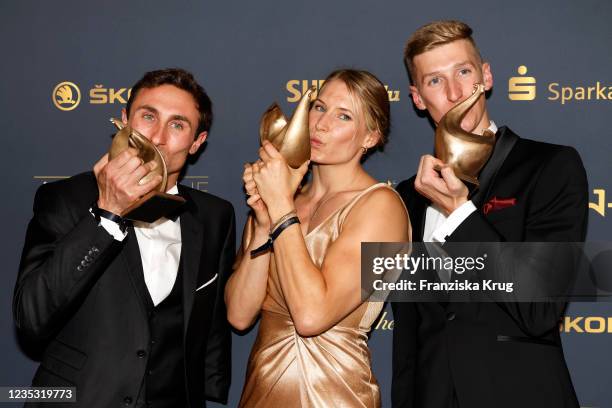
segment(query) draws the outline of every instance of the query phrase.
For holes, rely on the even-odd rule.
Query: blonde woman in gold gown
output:
[[[380,407],[379,387],[371,369],[367,337],[373,323],[383,307],[383,302],[362,301],[360,279],[360,242],[409,241],[410,223],[403,202],[394,190],[385,183],[379,183],[361,167],[362,157],[368,150],[384,143],[389,127],[389,104],[387,92],[380,81],[365,71],[341,70],[330,74],[312,105],[309,114],[311,146],[312,180],[302,188],[298,189],[309,163],[296,170],[291,169],[273,146],[267,142],[260,150],[260,160],[252,165],[245,165],[244,180],[252,213],[244,230],[250,238],[240,253],[236,268],[227,285],[225,293],[229,322],[240,331],[249,327],[260,317],[259,332],[250,356],[240,407]],[[250,251],[266,242],[272,226],[281,218],[295,210],[301,223],[288,226],[273,243],[273,251],[256,257],[250,257]]]

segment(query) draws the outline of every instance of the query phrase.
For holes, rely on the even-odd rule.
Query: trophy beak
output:
[[[311,151],[309,125],[309,112],[310,100],[315,88],[311,87],[305,92],[296,108],[290,121],[286,128],[280,151],[283,156],[291,167],[297,168],[310,159]]]

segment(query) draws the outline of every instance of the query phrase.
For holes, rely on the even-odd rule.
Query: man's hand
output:
[[[98,207],[115,214],[121,215],[125,209],[141,197],[156,188],[162,180],[161,176],[157,175],[147,182],[142,184],[140,183],[141,179],[151,172],[156,166],[155,162],[143,163],[134,149],[127,149],[112,160],[108,161],[108,154],[106,154],[95,164],[93,169],[97,182],[99,192]]]
[[[421,157],[415,181],[415,189],[421,194],[428,198],[448,215],[464,203],[468,201],[468,189],[465,185],[454,173],[451,167],[431,155],[425,155]],[[434,168],[434,166],[440,166],[441,170],[439,174]]]

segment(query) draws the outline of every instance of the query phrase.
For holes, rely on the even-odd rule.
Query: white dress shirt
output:
[[[447,217],[437,206],[433,205],[428,206],[426,210],[424,231],[423,236],[423,242],[435,242],[444,243],[447,236],[451,235],[466,218],[474,212],[476,208],[472,201],[469,200],[456,209]],[[490,125],[487,129],[496,134],[498,128],[494,122],[490,120]]]
[[[179,265],[182,243],[181,239],[180,218],[173,221],[163,217],[153,223],[134,222],[134,230],[138,243],[144,274],[144,278],[147,288],[155,306],[162,302],[170,293],[176,280]],[[105,218],[100,218],[100,225],[117,240],[122,241],[127,234],[120,231],[118,224]],[[178,188],[176,184],[166,192],[172,194],[178,194]]]

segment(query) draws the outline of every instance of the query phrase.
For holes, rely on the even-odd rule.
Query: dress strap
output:
[[[407,210],[398,192],[388,183],[380,182],[373,185],[363,190],[349,201],[341,211],[339,217],[338,222],[341,229],[345,219],[351,210],[358,201],[363,197],[372,191],[382,188],[388,189],[395,193],[404,207],[406,214],[408,214]]]

